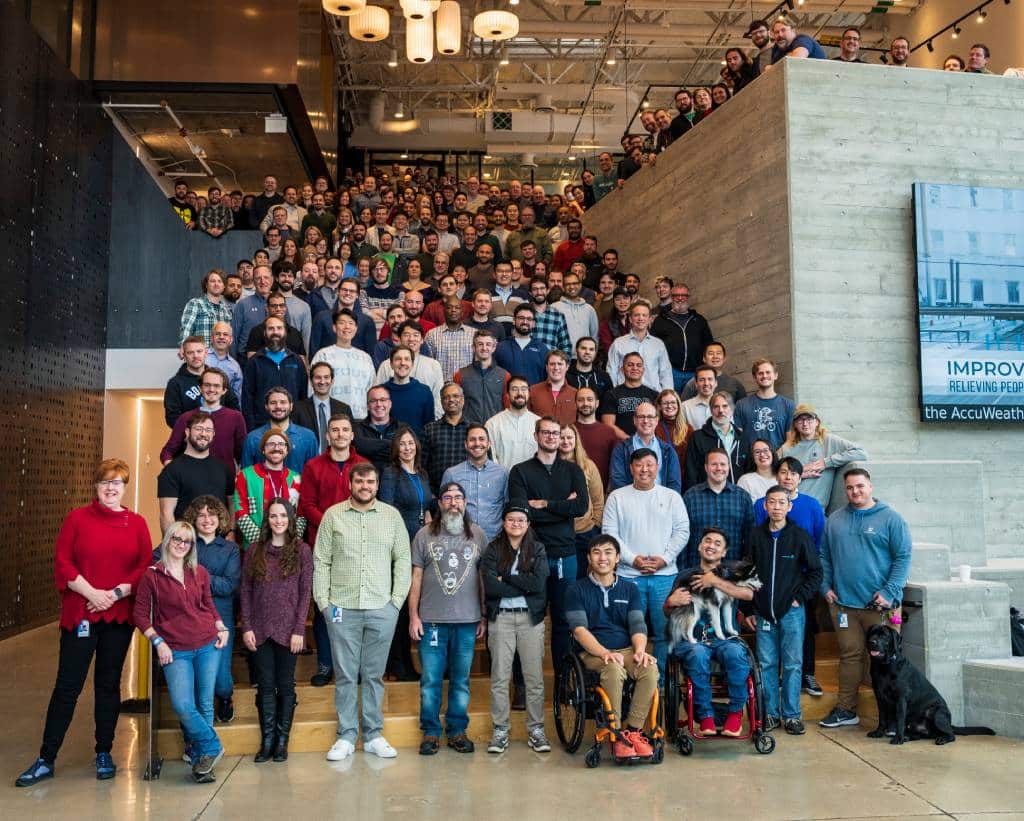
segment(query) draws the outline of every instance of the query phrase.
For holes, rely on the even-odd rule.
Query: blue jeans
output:
[[[468,710],[470,695],[470,675],[476,640],[477,622],[452,624],[423,622],[424,634],[418,646],[422,672],[420,683],[421,696],[420,724],[423,735],[440,737],[442,729],[439,716],[441,706],[443,681],[446,668],[449,676],[447,707],[445,715],[445,731],[449,739],[465,733],[469,723]]]
[[[576,555],[556,559],[549,558],[549,575],[547,581],[547,593],[550,606],[552,660],[555,671],[559,670],[570,646],[569,626],[565,616],[564,599],[568,586],[575,583],[577,574],[577,562]]]
[[[724,669],[727,681],[729,698],[729,713],[740,712],[747,702],[747,680],[750,670],[746,649],[741,646],[742,640],[738,638],[726,640],[713,638],[704,643],[691,644],[684,639],[675,646],[674,655],[681,659],[685,669],[693,684],[694,718],[698,721],[713,715],[710,681],[710,667],[712,659],[717,660]]]
[[[677,393],[680,392],[689,380],[694,377],[695,373],[694,371],[680,371],[673,367],[672,369],[674,386]]]
[[[162,668],[173,707],[183,727],[186,744],[190,744],[194,755],[205,755],[216,756],[223,748],[213,727],[214,717],[213,701],[215,682],[222,652],[211,643],[194,650],[173,650],[173,662]]]
[[[314,615],[313,624],[313,631],[316,648],[317,661],[318,667],[322,667],[333,668],[333,663],[330,638],[328,631],[327,624],[321,611],[317,610]]]
[[[229,621],[225,620],[229,635],[225,645],[219,652],[219,663],[215,680],[214,693],[218,698],[226,699],[232,697],[233,691],[232,661],[233,643],[236,630],[233,618]]]
[[[786,719],[801,718],[800,698],[802,669],[802,654],[804,638],[805,607],[793,607],[776,623],[771,623],[758,616],[757,621],[757,653],[762,672],[766,715]],[[780,664],[781,662],[782,696],[781,715],[779,711],[780,687]]]
[[[643,575],[630,579],[636,583],[640,593],[641,608],[650,624],[654,646],[654,653],[657,660],[660,678],[663,683],[667,657],[667,641],[665,637],[666,619],[662,606],[671,591],[675,579],[675,575]]]

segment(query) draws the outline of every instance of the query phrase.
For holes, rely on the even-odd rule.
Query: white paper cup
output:
[[[971,578],[971,565],[964,564],[959,566],[959,578],[960,582],[969,582]]]

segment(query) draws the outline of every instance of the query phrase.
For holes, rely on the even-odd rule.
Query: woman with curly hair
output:
[[[255,757],[257,764],[272,759],[278,762],[287,760],[289,735],[297,702],[295,691],[295,670],[297,656],[304,648],[305,625],[310,603],[313,573],[311,548],[299,537],[296,514],[290,502],[278,497],[271,500],[258,538],[247,551],[241,586],[241,626],[243,643],[253,655],[253,664],[257,687],[256,703],[261,731],[261,746]]]

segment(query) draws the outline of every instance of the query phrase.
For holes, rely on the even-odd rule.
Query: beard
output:
[[[271,337],[267,339],[266,345],[267,349],[273,352],[278,352],[284,350],[284,339],[277,337]]]
[[[451,535],[458,535],[464,531],[464,517],[462,513],[452,512],[442,513],[442,524],[447,533]]]

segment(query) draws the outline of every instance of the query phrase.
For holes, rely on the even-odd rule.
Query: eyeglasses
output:
[[[538,435],[543,436],[547,436],[551,437],[560,435],[560,430],[542,430],[538,431]]]
[[[195,426],[191,429],[193,433],[199,433],[203,434],[214,435],[215,431],[214,428],[206,426]]]
[[[762,455],[771,455],[771,449],[756,449],[752,451],[753,455],[757,456]]]
[[[658,416],[655,414],[635,414],[635,418],[638,420],[657,420]]]
[[[175,535],[170,538],[172,543],[184,546],[191,546],[194,541],[188,538]]]
[[[504,520],[507,525],[524,526],[528,524],[528,519],[524,517],[508,517]]]
[[[689,299],[690,294],[672,294],[671,298],[674,300],[678,300],[680,301]]]
[[[282,443],[274,443],[270,442],[272,443],[268,443],[264,446],[264,450],[286,450],[288,446]]]
[[[441,497],[442,501],[446,503],[451,503],[457,501],[462,501],[466,498],[460,494],[446,494]]]
[[[120,479],[112,479],[110,480],[102,480],[97,483],[100,487],[115,489],[121,488],[125,486],[125,482]]]

